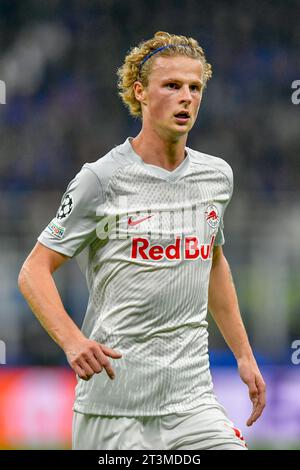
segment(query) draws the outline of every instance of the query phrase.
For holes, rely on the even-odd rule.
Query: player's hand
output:
[[[249,396],[253,404],[253,409],[251,415],[247,421],[247,426],[251,426],[261,415],[266,404],[266,386],[262,376],[256,363],[255,359],[243,358],[237,361],[240,376],[244,383],[248,386],[249,392]]]
[[[87,381],[95,374],[101,373],[104,367],[109,378],[114,379],[115,377],[115,373],[108,358],[118,359],[122,357],[121,353],[101,344],[83,337],[83,339],[78,340],[65,348],[65,353],[71,367],[80,378]]]

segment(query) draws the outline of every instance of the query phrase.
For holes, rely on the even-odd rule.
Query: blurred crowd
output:
[[[197,124],[189,137],[188,145],[211,154],[222,156],[233,166],[238,183],[243,189],[260,190],[268,192],[285,189],[298,189],[300,181],[298,157],[299,143],[299,110],[291,101],[291,84],[297,77],[300,67],[299,45],[300,33],[297,23],[297,3],[254,1],[248,4],[232,1],[228,2],[157,0],[151,2],[131,0],[50,1],[52,2],[3,0],[0,4],[0,78],[7,83],[7,104],[0,110],[0,189],[13,190],[36,189],[62,189],[85,161],[93,161],[139,130],[140,124],[129,116],[117,94],[116,72],[129,48],[143,39],[150,38],[157,29],[195,37],[206,51],[208,61],[212,63],[214,75],[205,93]]]

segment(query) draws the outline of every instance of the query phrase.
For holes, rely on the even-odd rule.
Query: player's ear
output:
[[[140,81],[136,81],[133,85],[134,95],[135,93],[135,98],[142,103],[143,102],[144,104],[146,97],[146,91],[144,87]]]

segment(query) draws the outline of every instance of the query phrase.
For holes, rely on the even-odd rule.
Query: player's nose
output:
[[[191,102],[192,100],[191,92],[189,86],[190,85],[183,85],[181,88],[181,102],[183,101],[187,102]]]

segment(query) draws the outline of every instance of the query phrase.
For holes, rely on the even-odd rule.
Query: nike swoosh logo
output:
[[[140,219],[138,219],[134,221],[133,221],[131,216],[128,220],[128,225],[133,226],[134,226],[152,217],[153,217],[154,213],[153,215],[147,216]]]

